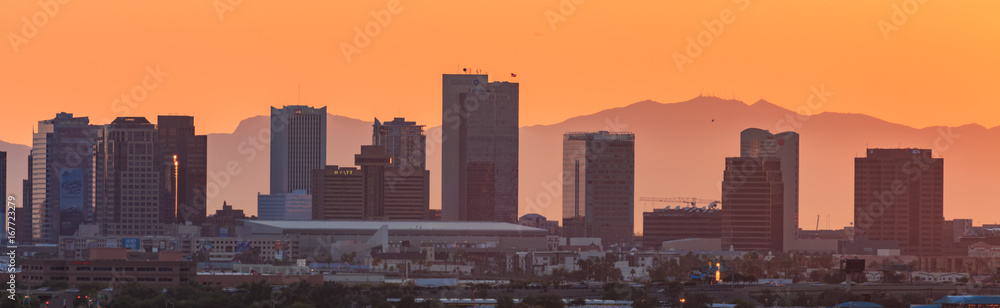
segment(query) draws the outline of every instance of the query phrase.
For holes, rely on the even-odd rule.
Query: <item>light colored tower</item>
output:
[[[326,126],[327,114],[326,107],[318,108],[296,105],[280,108],[271,107],[270,144],[270,194],[290,193],[296,190],[304,190],[307,194],[311,193],[312,174],[314,170],[322,169],[326,164]]]

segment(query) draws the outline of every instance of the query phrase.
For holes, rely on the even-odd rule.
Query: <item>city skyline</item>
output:
[[[849,225],[853,218],[849,215],[841,215],[848,219],[837,220],[835,212],[834,221],[828,216],[830,212],[822,212],[822,206],[816,206],[816,203],[810,202],[811,203],[801,210],[806,213],[802,215],[804,222],[800,223],[799,227],[804,230],[811,230],[814,226],[812,223],[816,216],[815,212],[820,211],[823,228],[836,228],[840,225]],[[967,208],[959,208],[952,206],[946,206],[945,212],[946,217],[950,218],[954,218],[975,217],[977,223],[991,223],[995,221],[988,217],[981,217],[973,215],[963,214],[960,212],[956,216],[956,209],[962,210]],[[558,214],[553,214],[550,212],[541,212],[537,211],[537,207],[533,208],[531,201],[527,201],[527,205],[523,199],[519,206],[521,209],[518,214],[521,215],[529,213],[540,213],[545,215],[554,219],[559,218]],[[933,138],[926,139],[924,143],[913,144],[914,147],[924,146],[925,147],[937,147],[938,145],[930,144],[938,141],[953,142],[955,140],[942,139],[942,137],[948,137],[948,135],[942,135],[942,131],[936,131]],[[647,203],[643,208],[643,205],[637,202],[635,213],[636,219],[636,225],[635,232],[641,232],[641,216],[643,211],[648,211],[652,210]],[[215,195],[211,194],[213,187],[209,186],[210,196],[216,196],[207,206],[209,211],[218,209],[222,201],[227,199],[233,201],[233,198],[219,198]],[[248,210],[248,215],[254,214],[255,207],[253,206],[256,201],[254,197],[254,202],[246,202],[244,199],[238,202],[230,202],[235,204],[239,207]],[[360,139],[367,139],[369,143],[371,139],[371,122],[368,122],[367,136],[360,136]],[[213,173],[219,173],[219,171],[225,171],[225,169],[221,169],[218,164],[214,164],[209,171],[213,171]],[[439,207],[439,203],[434,202],[435,193],[431,193],[431,199],[432,201],[431,206],[432,209]],[[715,195],[711,194],[687,194],[686,196],[692,196],[711,197]],[[642,193],[637,190],[636,197],[655,195],[648,193]],[[437,191],[432,187],[438,186],[439,182],[437,183],[431,182],[432,191]],[[432,148],[440,145],[431,140],[431,146]],[[16,186],[8,190],[14,192],[19,191]],[[889,145],[884,143],[876,143],[883,147],[889,147]],[[813,198],[814,194],[807,194],[804,198]],[[637,182],[637,187],[642,186],[644,181]],[[754,105],[750,105],[751,109],[762,104],[758,103]],[[684,105],[681,103],[676,103],[674,104],[667,104],[662,106],[668,106],[678,104]],[[533,192],[528,195],[535,198],[536,196],[534,192]],[[812,117],[818,119],[823,118],[823,115]],[[803,175],[808,178],[812,172]],[[951,146],[952,144],[946,142],[945,146]],[[802,123],[804,124],[808,123],[809,118],[805,118],[807,121]],[[951,154],[956,151],[949,151],[946,153]],[[990,185],[988,181],[980,184],[985,184]],[[215,184],[220,184],[216,178]],[[840,156],[843,158],[847,158],[850,156]],[[805,150],[809,153],[809,147]],[[209,183],[212,184],[211,177]],[[953,185],[951,189],[953,190],[955,186]],[[598,126],[589,126],[593,128]],[[431,128],[432,131],[437,128]],[[913,143],[905,143],[909,145]],[[234,187],[230,187],[230,189],[234,189]],[[848,199],[851,196],[847,195]],[[14,173],[8,172],[13,175]],[[807,145],[809,142],[807,139]],[[902,146],[904,143],[900,143]],[[890,147],[896,147],[894,145]],[[434,159],[432,156],[430,159]],[[715,169],[715,166],[711,167]],[[954,174],[953,172],[948,174]],[[954,181],[950,182],[954,184]],[[948,193],[946,196],[950,196]],[[809,190],[808,186],[806,189]],[[349,165],[349,163],[344,165]],[[526,128],[522,128],[522,130]],[[225,168],[225,166],[221,167]]]
[[[715,3],[687,2],[581,3],[563,13],[558,2],[517,1],[509,5],[404,2],[399,12],[348,61],[340,47],[354,44],[358,30],[377,20],[371,15],[387,9],[386,0],[351,3],[244,4],[222,11],[206,2],[202,6],[177,3],[146,3],[112,7],[89,3],[64,4],[33,37],[24,36],[22,20],[44,10],[35,2],[6,2],[0,5],[0,19],[7,20],[7,33],[24,37],[25,43],[11,44],[9,38],[0,50],[0,65],[15,73],[0,75],[0,98],[11,115],[0,118],[1,140],[28,145],[30,138],[14,132],[28,132],[35,121],[61,111],[88,115],[97,122],[123,115],[177,113],[217,119],[199,125],[202,133],[223,133],[267,106],[298,103],[337,106],[337,114],[360,119],[397,114],[432,127],[442,122],[440,112],[430,110],[437,100],[437,73],[480,69],[504,79],[535,85],[522,91],[525,106],[520,121],[524,125],[540,125],[648,99],[664,102],[681,101],[702,93],[747,100],[763,98],[795,111],[806,102],[810,86],[821,85],[838,96],[820,111],[861,113],[918,128],[936,125],[958,126],[975,122],[990,128],[1000,125],[993,85],[1000,83],[1000,61],[991,55],[1000,53],[1000,40],[983,39],[1000,22],[990,17],[1000,3],[925,3],[897,25],[892,21],[900,3],[888,0],[859,3],[802,2],[780,6],[743,1]],[[706,24],[717,27],[721,12],[731,12],[734,19],[716,36],[699,38],[712,43],[689,48],[701,53],[679,71],[673,57],[677,53],[688,57],[689,43],[710,32]],[[186,21],[174,27],[161,24],[163,15]],[[451,25],[477,23],[476,30]],[[69,91],[46,91],[56,85]],[[284,23],[271,23],[273,14]],[[389,85],[397,91],[379,91]]]

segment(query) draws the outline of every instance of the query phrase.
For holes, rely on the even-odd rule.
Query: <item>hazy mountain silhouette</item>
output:
[[[1000,126],[988,129],[978,125],[916,129],[859,114],[821,113],[807,117],[765,101],[750,104],[711,97],[699,97],[688,101],[669,104],[647,101],[569,119],[557,124],[522,127],[520,134],[520,213],[539,213],[551,219],[561,219],[561,182],[562,134],[571,131],[626,130],[636,134],[636,196],[719,198],[725,157],[739,155],[739,134],[744,128],[755,127],[776,132],[794,130],[800,133],[800,228],[814,230],[818,214],[821,228],[839,228],[853,220],[853,158],[864,155],[866,147],[916,147],[933,149],[935,157],[945,157],[945,217],[950,218],[973,218],[976,224],[993,223],[996,219],[983,214],[992,209],[988,194],[999,189],[1000,164],[992,162],[1000,151]],[[269,150],[266,145],[268,116],[259,116],[243,120],[232,134],[209,134],[209,214],[220,208],[223,201],[256,214],[256,192],[268,193]],[[359,152],[360,146],[371,142],[371,121],[329,115],[328,120],[328,164],[353,166],[353,155]],[[440,128],[427,128],[427,164],[431,174],[431,208],[440,208]],[[19,194],[26,162],[27,146],[0,143],[0,149],[17,153],[9,155],[10,191]],[[650,204],[636,201],[636,230],[641,231],[641,211],[668,205]],[[225,183],[227,164],[239,172]],[[254,138],[261,148],[253,147]]]

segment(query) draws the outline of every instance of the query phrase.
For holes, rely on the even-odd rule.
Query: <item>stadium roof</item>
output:
[[[305,221],[274,221],[244,220],[247,225],[254,224],[284,230],[363,230],[376,231],[384,225],[388,226],[389,231],[431,230],[440,231],[494,231],[517,232],[548,232],[547,230],[515,224],[499,222],[453,222],[431,221],[327,221],[323,220]]]

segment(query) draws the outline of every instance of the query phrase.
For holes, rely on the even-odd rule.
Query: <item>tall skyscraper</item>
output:
[[[740,157],[751,158],[766,161],[776,160],[780,165],[783,187],[782,238],[784,252],[795,248],[794,243],[798,238],[799,160],[799,134],[791,131],[773,134],[766,130],[755,128],[751,128],[741,131],[741,140]]]
[[[855,238],[897,241],[902,252],[909,255],[930,256],[940,255],[944,243],[943,228],[943,158],[933,158],[931,149],[867,149],[867,156],[855,158],[855,183],[854,204]]]
[[[33,143],[29,160],[29,179],[31,183],[31,207],[33,241],[39,243],[55,243],[60,235],[73,235],[82,223],[92,221],[93,199],[93,175],[92,170],[94,155],[93,150],[94,140],[97,135],[97,126],[90,125],[88,117],[75,117],[69,113],[58,113],[55,118],[38,122],[37,130],[33,135]]]
[[[565,133],[563,142],[563,237],[601,237],[603,245],[608,246],[615,244],[629,244],[633,242],[634,225],[635,137],[633,133],[600,131],[583,133]]]
[[[163,223],[173,223],[173,216],[163,217],[173,205],[162,201],[162,193],[165,187],[163,181],[164,166],[163,145],[159,140],[159,135],[155,126],[143,117],[119,117],[110,124],[102,126],[98,133],[95,149],[94,173],[95,223],[101,225],[103,235],[162,235]]]
[[[518,209],[518,121],[519,87],[518,83],[500,82],[487,83],[488,75],[453,75],[447,74],[443,76],[442,173],[442,219],[446,221],[494,221],[514,223],[517,219]]]
[[[313,170],[322,169],[326,164],[326,124],[327,116],[326,107],[319,108],[297,105],[283,107],[279,109],[271,106],[270,147],[270,194],[289,193],[296,190],[304,190],[307,194],[311,193],[312,174]]]
[[[414,122],[408,122],[403,118],[396,118],[392,121],[382,123],[376,118],[373,125],[373,130],[372,145],[386,146],[386,151],[392,159],[389,167],[402,168],[411,168],[414,170],[425,170],[425,148],[426,138],[424,132],[424,125],[418,125]]]
[[[164,206],[165,212],[160,215],[164,218],[175,217],[172,221],[165,221],[165,223],[175,223],[183,224],[190,222],[195,225],[201,225],[206,219],[207,140],[207,135],[195,135],[194,117],[188,116],[161,116],[157,120],[157,130],[159,134],[159,139],[163,144],[165,166],[163,202],[170,206]]]
[[[783,203],[785,199],[783,177],[780,161],[774,160],[763,160],[751,157],[729,157],[725,159],[726,166],[722,186],[722,249],[727,250],[731,247],[737,251],[781,252],[784,248],[783,216],[785,207]]]

